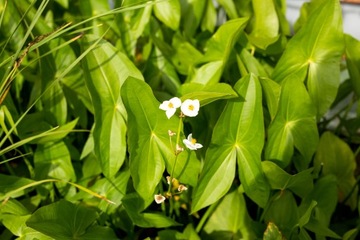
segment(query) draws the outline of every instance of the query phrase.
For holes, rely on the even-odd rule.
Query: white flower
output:
[[[180,184],[178,188],[178,190],[179,192],[186,191],[188,188],[185,186],[181,184]]]
[[[162,110],[166,111],[166,115],[168,119],[172,117],[175,113],[177,108],[179,108],[181,105],[181,100],[179,98],[175,97],[174,97],[167,101],[165,101],[158,107]]]
[[[181,110],[184,115],[190,117],[194,117],[198,115],[198,112],[200,107],[200,103],[198,99],[193,100],[187,99],[181,105]]]
[[[156,194],[158,195],[154,195],[155,202],[158,204],[159,204],[165,201],[166,198],[160,194]]]
[[[186,146],[188,148],[191,150],[196,150],[203,147],[203,145],[199,143],[197,143],[195,138],[192,138],[192,134],[189,134],[187,138],[188,139],[184,139],[183,142]]]

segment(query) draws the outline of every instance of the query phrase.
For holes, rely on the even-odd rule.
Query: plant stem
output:
[[[174,152],[175,154],[175,159],[173,168],[170,176],[170,180],[169,184],[168,193],[172,192],[171,191],[172,185],[172,181],[174,178],[175,169],[178,157],[179,152],[178,148],[180,140],[180,136],[181,130],[183,119],[182,112],[180,115],[180,119],[178,127],[177,134],[176,143]]]

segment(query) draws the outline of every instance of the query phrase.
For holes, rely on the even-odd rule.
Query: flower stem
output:
[[[180,119],[178,127],[177,134],[176,143],[174,152],[175,154],[175,159],[174,164],[170,177],[169,187],[168,192],[169,193],[171,192],[172,184],[174,177],[175,169],[178,157],[178,156],[180,152],[178,149],[179,144],[180,140],[181,126],[182,128],[183,119],[183,115],[181,112],[180,117]]]

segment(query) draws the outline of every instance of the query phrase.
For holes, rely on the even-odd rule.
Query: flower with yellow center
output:
[[[200,103],[198,99],[193,100],[189,99],[186,99],[181,105],[181,110],[184,115],[190,117],[194,117],[198,115],[198,112],[200,107]]]
[[[195,138],[192,138],[192,133],[188,135],[187,139],[184,139],[183,142],[186,146],[188,148],[191,150],[196,150],[203,147],[203,145],[199,143],[197,143]]]
[[[160,109],[166,111],[166,115],[168,119],[172,117],[175,113],[177,108],[179,108],[181,105],[181,100],[179,98],[175,97],[174,97],[167,101],[164,101],[159,107]]]
[[[166,198],[162,195],[160,194],[156,194],[158,195],[154,195],[155,202],[158,204],[159,204],[165,201]]]

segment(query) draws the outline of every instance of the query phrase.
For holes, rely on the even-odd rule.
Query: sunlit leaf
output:
[[[191,82],[201,83],[205,85],[209,84],[213,84],[218,82],[225,66],[236,42],[245,27],[248,20],[247,18],[240,18],[228,21],[219,28],[216,32],[207,42],[205,47],[206,51],[204,57],[199,60],[200,63],[204,63],[202,66],[195,68],[188,78],[188,81]]]
[[[253,44],[263,49],[266,49],[268,45],[272,44],[277,40],[279,32],[279,19],[275,7],[275,1],[269,1],[253,0],[254,20],[253,27],[252,31],[248,37]]]
[[[176,132],[179,121],[175,116],[168,120],[164,111],[159,109],[160,103],[154,97],[151,88],[144,82],[130,77],[123,85],[121,92],[128,114],[128,125],[129,133],[128,138],[130,157],[130,169],[136,191],[145,199],[152,198],[156,187],[160,180],[165,169],[165,162],[174,162],[174,154],[170,148],[168,130]]]
[[[176,30],[179,28],[181,13],[181,9],[180,2],[176,0],[169,0],[165,1],[159,1],[154,5],[153,9],[156,17],[165,24],[165,25],[174,30]]]
[[[194,191],[193,196],[193,206],[192,211],[194,212],[216,201],[224,195],[230,187],[235,175],[235,160],[237,160],[240,179],[247,195],[259,205],[264,207],[268,199],[270,190],[262,171],[261,166],[261,154],[264,142],[264,131],[262,109],[262,101],[260,84],[257,78],[253,75],[248,75],[237,82],[234,88],[240,96],[244,96],[245,102],[233,100],[227,104],[214,129],[210,147],[206,153],[204,167],[200,176],[199,182]]]
[[[322,4],[317,4],[315,9],[311,13],[305,24],[288,43],[285,51],[276,66],[271,77],[278,82],[282,82],[289,76],[301,76],[301,80],[305,82],[312,100],[316,108],[317,116],[319,118],[327,111],[335,98],[339,84],[340,74],[340,67],[339,65],[344,46],[343,41],[341,11],[341,7],[339,1],[335,0],[322,0]]]
[[[130,76],[143,80],[141,73],[125,55],[119,52],[109,43],[105,41],[101,41],[98,46],[86,55],[84,63],[86,85],[90,93],[95,112],[95,122],[94,135],[95,151],[104,175],[110,177],[115,175],[124,162],[126,150],[126,121],[127,115],[120,96],[120,89],[125,80]],[[85,45],[95,42],[96,37],[92,36],[88,36]]]

